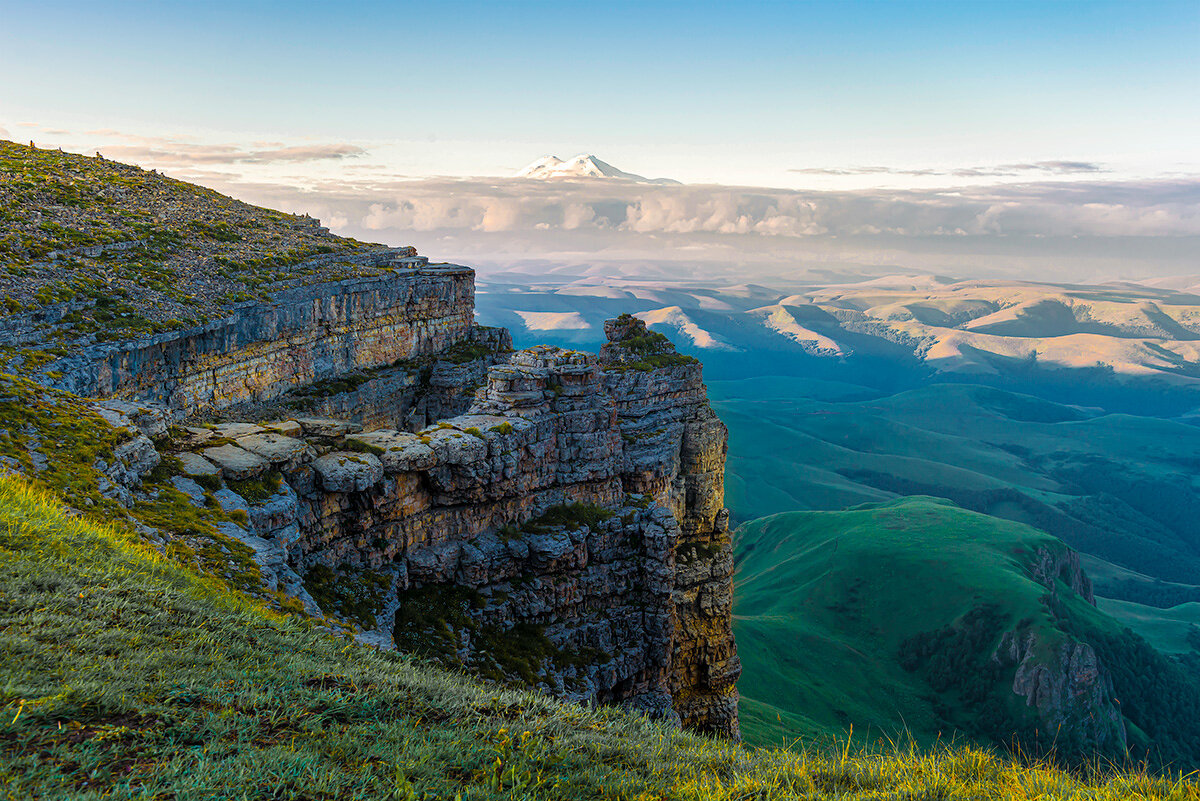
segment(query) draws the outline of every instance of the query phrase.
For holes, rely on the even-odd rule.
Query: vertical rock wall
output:
[[[93,349],[54,364],[58,383],[77,393],[160,403],[178,416],[246,406],[257,420],[289,406],[273,401],[307,385],[317,411],[338,419],[298,416],[265,425],[243,422],[194,429],[176,446],[177,486],[199,505],[215,477],[221,488],[211,493],[226,509],[243,509],[245,523],[229,522],[222,531],[251,545],[267,583],[300,598],[307,608],[355,624],[367,641],[427,652],[504,681],[520,681],[581,702],[622,704],[700,731],[737,737],[736,680],[740,671],[731,630],[731,541],[722,494],[727,431],[709,407],[699,365],[632,317],[613,322],[601,356],[546,347],[511,353],[507,332],[473,327],[473,271],[461,268],[428,268],[407,273],[289,291],[200,329]],[[328,381],[330,395],[313,382]]]
[[[468,336],[474,320],[474,271],[463,267],[437,266],[374,278],[363,278],[282,291],[270,302],[249,303],[222,319],[197,328],[122,343],[97,345],[48,366],[57,377],[48,383],[80,395],[155,401],[186,414],[279,397],[291,388],[358,369],[373,367],[440,351]]]
[[[623,704],[704,732],[738,736],[735,682],[740,671],[730,627],[732,555],[722,490],[727,431],[708,406],[698,363],[674,354],[658,366],[632,368],[616,359],[545,347],[513,353],[506,363],[492,366],[469,411],[413,433],[394,428],[352,433],[349,424],[301,420],[304,436],[264,440],[258,431],[234,439],[270,462],[286,479],[278,497],[291,514],[249,515],[270,524],[252,532],[278,560],[271,572],[303,578],[305,600],[338,617],[356,617],[368,640],[422,650],[496,678],[519,680],[576,700]]]

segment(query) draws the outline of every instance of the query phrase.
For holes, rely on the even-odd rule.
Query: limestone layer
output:
[[[50,365],[53,385],[80,395],[160,402],[182,414],[194,414],[247,401],[262,401],[280,396],[292,388],[362,368],[370,368],[441,351],[470,335],[474,309],[473,270],[454,266],[431,266],[381,277],[355,279],[287,290],[276,295],[271,302],[249,302],[221,319],[196,328],[124,342],[93,345]]]

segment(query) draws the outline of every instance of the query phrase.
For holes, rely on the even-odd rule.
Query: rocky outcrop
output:
[[[581,700],[624,703],[674,719],[695,730],[737,734],[735,682],[740,671],[730,628],[732,556],[722,485],[726,430],[708,408],[698,364],[682,358],[652,369],[623,369],[613,360],[546,347],[517,352],[505,364],[493,366],[469,411],[416,433],[382,429],[353,436],[368,452],[333,451],[283,473],[300,498],[296,521],[301,534],[290,546],[290,566],[303,576],[335,574],[334,582],[372,573],[378,576],[372,640],[388,633],[407,642],[433,641],[453,629],[446,646],[460,661],[500,673],[515,670],[550,690]],[[538,663],[507,664],[490,644],[512,631],[523,632]],[[443,610],[431,619],[426,608]]]
[[[418,650],[506,681],[519,681],[588,703],[620,703],[701,731],[736,737],[738,662],[731,629],[732,545],[722,493],[727,431],[709,407],[699,364],[629,315],[606,325],[609,341],[599,356],[544,346],[513,353],[508,332],[473,325],[473,271],[455,266],[421,266],[380,276],[293,287],[198,328],[116,343],[92,344],[45,366],[45,380],[79,395],[105,398],[95,410],[116,427],[131,431],[111,461],[98,465],[103,492],[134,513],[145,509],[167,538],[176,519],[183,537],[210,537],[187,552],[207,561],[225,554],[236,563],[239,586],[255,586],[256,566],[265,589],[289,594],[306,609],[376,645]],[[184,513],[160,511],[173,503],[194,505],[207,522],[193,527]]]
[[[1095,602],[1092,581],[1083,570],[1078,552],[1067,548],[1050,548],[1042,547],[1037,550],[1035,559],[1029,568],[1032,577],[1053,593],[1057,591],[1056,581],[1062,580],[1074,593],[1093,606]]]
[[[268,586],[296,597],[308,611],[356,626],[364,642],[420,650],[502,680],[518,680],[582,702],[623,704],[701,731],[737,737],[736,680],[740,672],[731,630],[732,543],[722,500],[727,431],[708,406],[700,365],[634,320],[609,329],[612,340],[601,356],[544,347],[501,355],[507,337],[488,343],[487,355],[462,362],[485,376],[464,412],[411,432],[403,429],[422,397],[378,405],[391,427],[315,416],[176,429],[172,455],[182,472],[177,487],[199,505],[212,502],[196,483],[219,477],[221,488],[211,494],[236,521],[221,530],[250,547]]]
[[[247,302],[221,319],[196,328],[130,341],[92,345],[47,366],[46,382],[79,395],[155,401],[185,416],[242,402],[274,399],[293,388],[363,368],[372,368],[443,351],[472,334],[474,302],[473,270],[446,264],[372,278],[360,278],[280,291],[270,302]]]
[[[1012,692],[1024,700],[1027,707],[1034,710],[1042,730],[1053,742],[1062,737],[1061,748],[1069,751],[1072,745],[1082,744],[1082,751],[1123,757],[1127,752],[1126,730],[1110,675],[1089,643],[1077,640],[1063,631],[1023,627],[1018,630],[1005,632],[992,657],[996,665],[1013,670]],[[1063,603],[1062,598],[1072,594],[1095,607],[1092,582],[1082,568],[1078,553],[1064,546],[1041,546],[1033,553],[1025,564],[1030,576],[1049,591],[1042,599],[1051,613]],[[1065,586],[1064,596],[1060,597],[1060,587]]]
[[[1003,666],[1015,666],[1012,689],[1015,694],[1025,699],[1027,706],[1034,709],[1045,733],[1050,737],[1067,736],[1086,744],[1089,751],[1124,756],[1127,752],[1126,731],[1122,715],[1116,703],[1112,681],[1088,643],[1066,640],[1056,644],[1044,642],[1033,631],[1020,633],[1010,631],[1005,634],[994,657]]]
[[[663,335],[647,331],[641,319],[626,316],[605,324],[608,341],[601,352],[606,392],[614,399],[623,446],[623,478],[627,490],[647,494],[673,512],[681,527],[682,539],[676,550],[675,588],[678,625],[693,635],[680,641],[675,651],[672,694],[683,722],[691,728],[720,731],[736,729],[737,717],[735,685],[741,668],[735,653],[732,631],[732,542],[724,500],[724,469],[728,431],[709,406],[698,363],[677,353]]]

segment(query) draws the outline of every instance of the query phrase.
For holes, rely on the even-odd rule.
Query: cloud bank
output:
[[[108,144],[99,148],[107,157],[139,163],[172,166],[292,163],[325,160],[338,160],[362,156],[368,153],[364,148],[346,143],[332,143],[288,146],[280,142],[257,142],[246,144],[200,144],[180,138],[136,136],[109,129],[87,131],[87,135],[120,140],[127,144]],[[47,134],[57,133],[48,129]]]
[[[962,237],[979,236],[1037,237],[1200,236],[1200,179],[1151,180],[1135,182],[1047,182],[936,190],[811,191],[686,185],[677,186],[537,185],[524,182],[436,179],[357,184],[351,189],[330,181],[314,187],[313,195],[336,207],[338,216],[356,222],[363,230],[504,232],[535,231],[577,232],[582,231],[652,234],[726,234],[792,238],[873,235]]]
[[[972,178],[977,177],[1009,177],[1026,175],[1038,177],[1105,173],[1110,171],[1106,166],[1095,162],[1056,160],[1035,162],[952,168],[930,168],[906,169],[881,166],[859,166],[839,168],[792,168],[789,172],[801,174],[829,176],[891,175],[899,176]]]
[[[317,181],[302,190],[273,184],[220,184],[217,176],[205,183],[251,201],[320,217],[337,232],[372,241],[415,245],[428,255],[490,269],[514,269],[543,275],[554,272],[662,280],[791,281],[806,275],[812,280],[850,280],[850,276],[915,271],[968,277],[1087,281],[1200,273],[1200,178],[1134,181],[1043,181],[941,190],[811,191],[699,185],[657,186],[578,181],[558,184],[506,179],[366,180],[357,172],[354,179]]]

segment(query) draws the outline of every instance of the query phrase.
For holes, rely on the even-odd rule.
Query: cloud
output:
[[[712,277],[790,276],[828,264],[831,271],[851,264],[886,270],[938,271],[958,275],[1004,275],[1035,279],[1176,274],[1195,270],[1194,254],[1200,245],[1200,177],[1165,180],[1030,181],[946,189],[823,191],[721,186],[620,184],[596,182],[547,183],[501,179],[404,179],[358,175],[314,181],[302,189],[275,183],[250,183],[211,171],[201,182],[250,202],[319,217],[341,234],[396,245],[413,244],[429,254],[476,265],[512,265],[532,271],[570,269],[637,275]]]
[[[11,136],[10,132],[2,126],[0,126],[0,138],[4,138],[6,139]]]
[[[908,169],[879,166],[858,166],[839,168],[792,168],[789,172],[801,174],[828,176],[889,175],[920,177],[930,176],[947,177],[1005,177],[1025,175],[1058,176],[1062,175],[1093,174],[1110,172],[1104,165],[1093,162],[1057,160],[955,168],[930,168]]]
[[[202,144],[180,138],[135,136],[111,129],[96,129],[87,134],[124,141],[128,144],[104,144],[96,148],[110,158],[167,166],[189,166],[196,165],[293,163],[323,160],[341,160],[365,155],[367,151],[361,147],[346,143],[309,144],[288,146],[278,142],[255,142],[250,145],[230,144]]]
[[[320,145],[297,146],[258,150],[247,149],[236,145],[197,145],[176,143],[166,146],[117,145],[104,147],[103,151],[111,158],[168,165],[237,164],[288,163],[347,158],[364,155],[366,151],[361,147],[343,143]]]
[[[514,232],[533,230],[629,232],[643,234],[728,234],[791,237],[838,235],[942,236],[1200,236],[1200,180],[1019,184],[949,190],[874,190],[827,192],[711,186],[533,186],[495,181],[432,179],[419,181],[387,181],[375,186],[359,183],[341,189],[334,181],[313,187],[309,196],[367,230]]]

